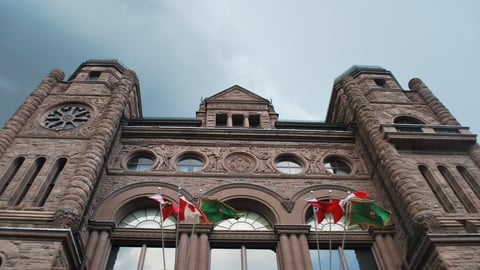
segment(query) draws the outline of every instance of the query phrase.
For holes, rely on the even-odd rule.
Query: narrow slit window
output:
[[[470,197],[466,194],[464,190],[459,184],[447,168],[443,166],[437,166],[438,169],[450,187],[454,192],[457,197],[462,204],[469,213],[476,213],[478,212],[473,202]]]
[[[448,197],[445,191],[442,187],[436,180],[430,170],[426,167],[422,165],[418,167],[422,175],[426,181],[428,185],[429,185],[440,204],[444,209],[447,213],[452,213],[456,212],[454,207],[452,203]]]
[[[47,177],[47,178],[39,193],[36,197],[39,200],[34,204],[37,206],[43,206],[45,203],[50,194],[54,187],[58,179],[66,164],[67,160],[66,158],[61,158],[56,161],[56,162],[53,168]]]
[[[42,157],[36,159],[32,166],[29,170],[26,176],[21,184],[17,189],[17,190],[12,198],[11,203],[14,205],[19,205],[25,197],[39,173],[46,161],[46,158]]]
[[[98,80],[101,74],[101,72],[99,71],[90,71],[89,73],[88,80],[93,81],[94,81]]]
[[[13,161],[3,177],[2,177],[0,185],[0,196],[3,195],[3,194],[8,187],[11,182],[13,178],[17,173],[21,166],[25,160],[25,158],[23,157],[18,157]]]

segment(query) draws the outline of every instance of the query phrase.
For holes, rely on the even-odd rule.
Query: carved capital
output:
[[[80,216],[73,211],[72,209],[64,208],[56,211],[54,215],[54,223],[57,227],[64,228],[71,228],[75,231],[78,230],[79,225],[80,221]]]
[[[424,213],[426,214],[419,215],[414,217],[413,220],[414,223],[418,228],[424,230],[422,231],[430,232],[434,229],[436,229],[440,227],[439,221],[437,219],[432,213]]]

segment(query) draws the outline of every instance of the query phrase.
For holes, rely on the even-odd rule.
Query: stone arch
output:
[[[104,221],[111,221],[117,223],[126,215],[138,209],[159,206],[156,202],[148,198],[148,196],[159,192],[157,187],[161,187],[161,193],[164,198],[178,203],[178,195],[179,191],[178,186],[163,182],[145,182],[129,185],[119,189],[108,195],[97,207],[93,216],[95,220]],[[181,190],[181,192],[189,201],[193,196],[185,190]]]
[[[284,203],[284,199],[278,194],[262,186],[251,184],[229,184],[217,187],[206,192],[205,196],[218,199],[225,202],[238,210],[243,207],[247,210],[252,210],[264,216],[272,225],[277,224],[284,224],[288,218],[288,213]]]

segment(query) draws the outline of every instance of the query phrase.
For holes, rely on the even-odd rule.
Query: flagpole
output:
[[[344,208],[345,216],[345,221],[343,225],[344,228],[343,233],[341,246],[341,250],[342,254],[344,252],[344,248],[346,235],[346,231],[349,225],[348,212],[348,206],[349,208],[348,200],[347,203],[345,205],[345,210]],[[347,198],[349,194],[350,195],[351,192],[349,191],[347,191]],[[346,269],[344,265],[344,270],[346,270],[348,269],[348,265]]]
[[[163,223],[163,214],[162,210],[163,206],[161,202],[159,202],[160,218],[161,230],[161,234],[162,248],[163,262],[164,270],[166,270],[165,252],[164,238]],[[158,193],[161,197],[161,187],[158,187]]]
[[[331,270],[332,268],[332,223],[333,219],[329,220],[329,269]],[[332,199],[331,195],[332,191],[333,190],[329,190],[329,201],[331,204]],[[332,215],[330,212],[329,216],[332,217]]]
[[[174,269],[177,270],[178,270],[177,268],[178,250],[179,232],[179,224],[180,220],[179,216],[180,214],[178,210],[176,220],[176,233],[175,248],[175,252]],[[178,195],[180,201],[181,192],[182,187],[178,187]],[[178,201],[179,204],[181,202],[179,201]]]
[[[195,230],[195,226],[197,222],[195,222],[194,222],[192,227],[192,231],[190,237],[189,236],[189,241],[187,249],[186,261],[185,268],[183,269],[188,270],[189,263],[190,261],[190,257],[189,259],[190,254],[191,244],[193,236]],[[200,198],[202,190],[201,188],[198,193],[197,201],[197,205],[198,205],[200,201]],[[196,218],[195,218],[195,221],[198,219]]]
[[[318,232],[317,224],[318,224],[316,213],[315,206],[312,205],[314,220],[316,241],[317,255],[319,270],[321,270],[320,251],[319,245]],[[313,191],[310,191],[311,195],[311,198],[315,198],[313,196]]]

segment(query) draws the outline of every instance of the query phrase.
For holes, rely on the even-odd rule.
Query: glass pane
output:
[[[344,254],[345,260],[348,266],[349,270],[362,270],[366,269],[371,270],[377,269],[372,256],[371,252],[367,249],[361,249],[357,251],[352,249],[345,249]],[[318,258],[319,254],[318,250],[313,250],[313,248],[310,252],[310,256],[312,261],[313,269],[342,269],[339,254],[337,249],[332,249],[331,251],[327,249],[320,249],[320,256],[321,268],[319,268]],[[358,253],[361,256],[357,257]],[[356,252],[360,251],[360,253]]]
[[[278,269],[277,264],[276,254],[274,251],[266,249],[247,249],[247,269],[250,270],[274,270]]]
[[[148,247],[146,253],[144,265],[144,270],[154,270],[163,269],[163,255],[162,248],[160,247]],[[174,266],[175,262],[174,263],[175,255],[175,249],[173,248],[165,248],[165,252],[166,270],[174,270]]]
[[[106,270],[120,270],[133,269],[137,269],[139,258],[141,251],[142,247],[118,247],[120,248],[113,249],[110,256],[109,263]]]
[[[262,216],[257,213],[251,211],[239,210],[239,212],[243,214],[241,218],[235,219],[232,218],[230,219],[220,221],[215,225],[214,230],[272,230],[272,227],[266,219]]]
[[[177,164],[177,168],[179,171],[188,172],[193,172],[201,170],[203,167],[203,163],[202,161],[195,158],[187,158],[180,160]]]
[[[241,249],[220,249],[216,248],[211,250],[211,270],[241,270]]]
[[[280,160],[276,165],[277,168],[280,172],[288,174],[297,174],[302,172],[302,167],[297,163],[292,161],[286,160]]]
[[[127,168],[130,170],[139,171],[143,171],[147,170],[151,168],[154,162],[151,158],[143,156],[137,156],[139,157],[134,157],[129,160],[127,164]]]

